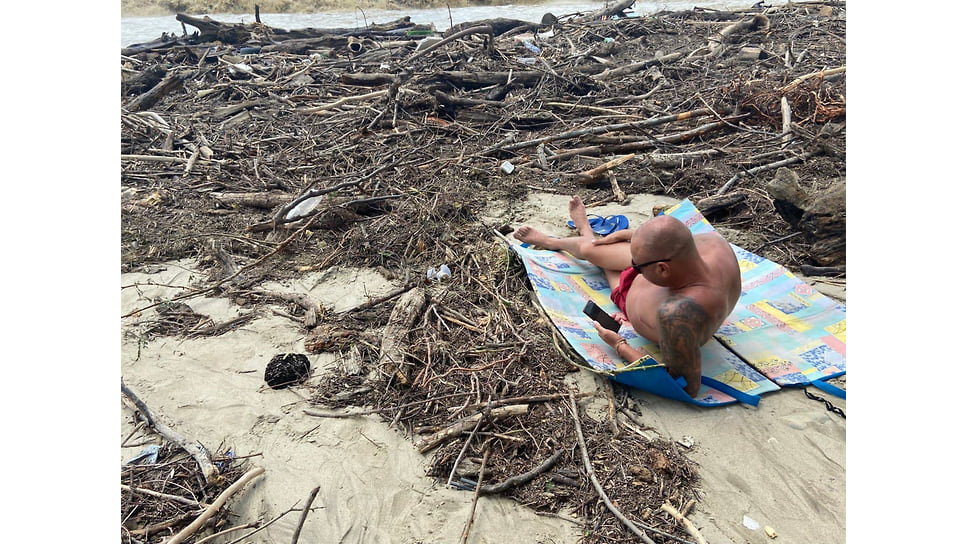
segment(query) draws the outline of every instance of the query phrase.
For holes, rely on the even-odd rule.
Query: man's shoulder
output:
[[[702,294],[690,291],[686,292],[682,292],[672,293],[660,303],[657,309],[660,321],[671,319],[704,319],[708,317],[708,313],[701,302]]]

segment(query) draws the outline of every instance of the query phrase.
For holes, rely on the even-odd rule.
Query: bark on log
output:
[[[176,21],[193,26],[199,30],[198,41],[209,42],[220,41],[224,43],[233,44],[238,44],[243,43],[251,37],[251,30],[243,24],[227,24],[216,21],[207,16],[199,18],[180,13],[176,14]]]
[[[817,267],[805,264],[800,266],[801,273],[807,276],[816,276],[829,277],[846,276],[846,266]]]
[[[783,167],[777,170],[774,179],[769,182],[766,187],[767,192],[774,200],[774,206],[779,215],[794,228],[798,227],[805,209],[809,204],[807,195],[799,184],[798,176],[790,169]]]
[[[577,18],[576,21],[589,22],[594,21],[598,21],[612,17],[621,13],[626,9],[632,6],[635,2],[635,0],[624,0],[612,6],[607,7],[582,17]]]
[[[421,314],[426,301],[426,291],[422,288],[414,288],[400,298],[394,307],[384,330],[377,367],[386,375],[394,376],[399,385],[408,385],[410,381],[409,371],[410,366],[407,362],[407,353],[406,349],[409,345],[407,339],[414,324]]]
[[[606,70],[597,74],[591,76],[591,78],[600,81],[607,81],[625,75],[635,73],[649,67],[677,61],[682,58],[686,54],[679,52],[652,59],[638,62],[628,65]]]
[[[797,174],[786,168],[782,168],[777,171],[776,177],[766,186],[767,191],[774,200],[774,205],[779,215],[795,229],[803,232],[807,242],[811,243],[810,256],[818,263],[825,266],[844,265],[846,260],[846,184],[842,181],[836,183],[824,193],[819,195],[810,195],[799,186]]]
[[[279,192],[259,192],[257,193],[212,193],[212,197],[220,203],[229,207],[245,206],[263,209],[274,209],[279,206],[286,204],[293,199],[290,194]]]
[[[815,261],[824,266],[831,266],[842,265],[846,263],[846,182],[839,182],[817,198],[811,206],[806,209],[800,223],[800,228],[804,233],[807,241],[812,243],[810,254]]]
[[[138,95],[147,92],[165,78],[167,71],[163,65],[154,65],[131,77],[124,80],[122,84],[122,94],[125,96]]]
[[[634,152],[611,160],[584,172],[579,173],[577,177],[580,182],[586,185],[596,182],[599,178],[611,169],[635,157]]]
[[[335,36],[322,36],[314,38],[296,38],[284,40],[277,43],[262,46],[261,50],[263,53],[272,52],[280,52],[296,54],[306,54],[312,49],[333,49],[346,47],[349,41],[349,37]]]
[[[162,81],[158,83],[148,91],[140,95],[129,103],[125,108],[131,112],[136,112],[148,110],[166,95],[173,91],[182,87],[183,81],[183,77],[174,73],[169,73]]]
[[[344,84],[358,86],[375,87],[389,84],[399,79],[397,75],[385,73],[345,73],[340,75],[340,82]]]
[[[435,43],[429,46],[414,52],[406,61],[409,63],[438,49],[451,42],[472,34],[485,34],[491,38],[485,42],[489,51],[493,46],[493,40],[495,35],[494,30],[491,26],[485,24],[481,25],[472,26],[458,32],[450,34],[442,40]]]
[[[714,112],[706,107],[698,110],[693,110],[646,120],[627,123],[604,125],[576,130],[517,143],[504,142],[483,151],[481,155],[489,155],[499,151],[507,152],[559,140],[626,130],[652,127],[667,123],[702,117],[712,114]]]
[[[443,34],[445,38],[449,37],[454,34],[461,32],[467,29],[479,26],[487,26],[491,28],[494,37],[499,36],[513,30],[520,29],[521,32],[538,29],[540,25],[526,21],[503,18],[496,18],[484,20],[460,23]]]
[[[765,15],[757,14],[751,18],[731,25],[717,32],[708,39],[706,58],[715,58],[722,54],[727,43],[739,34],[761,29],[765,30],[769,28],[769,20]]]
[[[445,71],[434,75],[431,79],[453,84],[459,87],[467,89],[473,89],[496,85],[508,84],[509,78],[512,85],[525,86],[533,86],[540,82],[542,78],[546,76],[545,72],[537,71],[489,72]]]
[[[722,195],[714,195],[696,202],[697,209],[705,216],[713,216],[720,212],[733,207],[747,199],[744,193],[735,192]]]

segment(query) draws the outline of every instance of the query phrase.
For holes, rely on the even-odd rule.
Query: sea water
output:
[[[433,24],[438,31],[446,31],[452,24],[496,18],[514,19],[538,23],[546,12],[561,18],[580,12],[586,13],[602,9],[606,3],[575,0],[558,0],[542,4],[473,6],[450,8],[445,7],[395,10],[375,9],[338,10],[313,13],[288,13],[284,14],[260,13],[261,22],[271,27],[288,30],[308,28],[362,28],[371,23],[385,23],[408,15],[415,24]],[[154,17],[121,17],[121,48],[161,38],[162,33],[183,35],[182,24],[173,15]],[[728,10],[748,8],[755,4],[755,0],[721,0],[714,2],[669,1],[665,2],[636,2],[633,7],[636,15],[646,15],[666,10],[673,11],[691,10],[695,7]],[[254,13],[248,14],[208,14],[212,19],[224,23],[251,23],[255,21]],[[186,24],[186,28],[190,34],[198,30]]]

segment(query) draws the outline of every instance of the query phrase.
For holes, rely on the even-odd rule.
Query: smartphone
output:
[[[584,313],[607,329],[617,332],[621,326],[619,322],[614,319],[596,304],[593,301],[589,300],[583,310]]]

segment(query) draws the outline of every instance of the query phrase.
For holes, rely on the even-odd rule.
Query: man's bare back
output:
[[[589,225],[584,205],[577,196],[569,204],[569,213],[579,232],[579,237],[553,238],[530,227],[521,227],[514,235],[517,239],[555,250],[563,250],[603,268],[613,291],[613,298],[623,311],[623,315],[639,334],[659,344],[663,362],[673,377],[684,376],[687,382],[686,392],[692,396],[698,395],[701,376],[700,347],[709,340],[735,306],[741,291],[740,271],[735,255],[727,242],[717,233],[707,233],[693,236],[684,224],[668,216],[656,217],[633,231],[623,230],[598,239]],[[631,362],[643,355],[616,333],[596,324],[597,333],[621,356]]]

